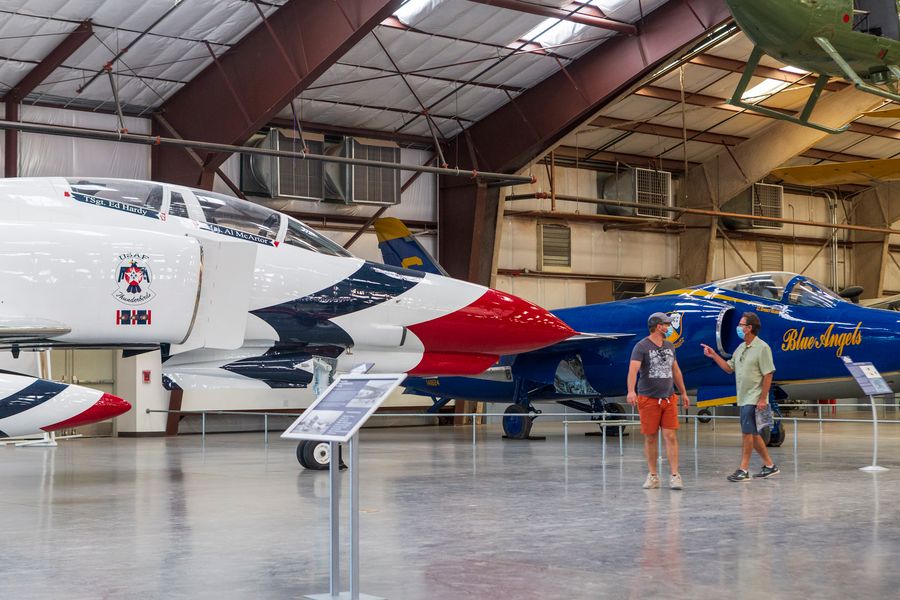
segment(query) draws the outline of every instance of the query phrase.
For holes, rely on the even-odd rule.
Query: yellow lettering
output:
[[[791,351],[827,348],[837,348],[836,355],[841,357],[846,346],[860,345],[862,341],[862,336],[860,329],[862,324],[860,321],[852,331],[838,334],[834,332],[835,326],[832,322],[822,334],[817,337],[805,335],[805,326],[799,329],[790,329],[785,332],[781,349],[785,351]]]

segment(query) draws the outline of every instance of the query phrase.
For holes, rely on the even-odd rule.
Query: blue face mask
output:
[[[668,337],[672,337],[674,333],[674,330],[672,326],[670,325],[666,331],[665,337],[668,338]]]
[[[743,327],[739,326],[736,329],[737,334],[740,339],[743,340],[745,339],[745,333]]]

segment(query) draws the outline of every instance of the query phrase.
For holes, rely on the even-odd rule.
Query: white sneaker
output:
[[[660,482],[658,476],[653,474],[648,474],[648,475],[643,485],[643,489],[655,489],[660,487]]]
[[[670,480],[670,489],[675,490],[682,490],[684,486],[680,474],[672,474]]]

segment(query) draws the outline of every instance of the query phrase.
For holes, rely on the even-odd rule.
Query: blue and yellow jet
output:
[[[735,402],[734,380],[703,355],[701,343],[710,345],[727,358],[739,344],[736,326],[744,311],[757,312],[762,324],[760,335],[772,348],[776,368],[772,392],[773,406],[786,399],[814,399],[859,396],[859,390],[844,365],[843,357],[872,362],[895,391],[900,390],[900,313],[852,304],[811,278],[786,272],[765,272],[750,274],[651,296],[551,311],[583,336],[524,354],[503,357],[495,367],[479,377],[408,378],[404,384],[409,390],[446,401],[450,399],[511,403],[503,422],[506,435],[515,438],[527,437],[536,411],[531,404],[540,401],[555,401],[587,412],[608,406],[604,398],[625,396],[628,365],[633,345],[647,334],[647,317],[654,312],[664,312],[673,317],[673,330],[668,339],[676,346],[677,358],[688,388],[696,391],[699,407]],[[413,256],[418,242],[407,234],[402,247],[394,246],[395,256]],[[779,445],[785,435],[781,426],[772,431],[772,445]],[[425,264],[427,255],[417,254]],[[392,223],[396,235],[398,223]],[[390,245],[390,238],[380,243]]]

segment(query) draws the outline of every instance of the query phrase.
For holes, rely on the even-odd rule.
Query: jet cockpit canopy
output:
[[[778,301],[789,305],[819,307],[835,307],[838,303],[847,301],[827,287],[811,278],[787,272],[764,272],[743,275],[714,282],[713,286],[723,291],[731,291],[745,294],[769,300]]]

